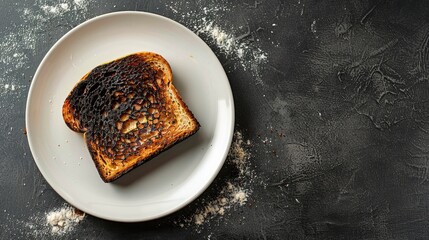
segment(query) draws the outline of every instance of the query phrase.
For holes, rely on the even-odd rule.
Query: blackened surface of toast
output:
[[[63,108],[63,116],[66,123],[72,130],[84,133],[88,148],[100,175],[104,181],[109,182],[121,176],[132,169],[193,134],[199,129],[199,124],[185,104],[172,84],[172,75],[170,67],[166,60],[157,54],[144,52],[127,56],[99,66],[84,76],[71,92],[65,101]]]
[[[80,82],[72,92],[70,98],[70,105],[75,111],[74,117],[80,122],[82,130],[86,132],[86,137],[88,141],[95,141],[96,144],[102,146],[102,152],[110,158],[117,158],[124,159],[135,152],[137,147],[143,144],[151,144],[147,142],[136,141],[139,133],[161,130],[163,123],[159,121],[161,114],[168,118],[165,107],[165,98],[163,91],[158,91],[158,88],[162,88],[163,81],[156,82],[156,80],[161,78],[157,70],[151,68],[147,62],[141,60],[138,55],[132,55],[97,67],[90,72],[84,80]],[[139,131],[126,131],[127,125],[136,123]],[[152,121],[147,121],[148,118],[152,118]]]

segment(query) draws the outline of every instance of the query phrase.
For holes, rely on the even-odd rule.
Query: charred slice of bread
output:
[[[167,61],[160,55],[149,52],[139,52],[96,67],[82,78],[65,100],[62,111],[64,120],[68,127],[74,131],[84,133],[84,138],[92,158],[101,177],[106,183],[114,180],[198,131],[200,125],[181,98],[178,92],[172,84],[172,71]]]

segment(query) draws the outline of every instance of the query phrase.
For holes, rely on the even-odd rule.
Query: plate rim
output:
[[[222,158],[215,170],[214,174],[210,177],[205,185],[185,200],[176,206],[152,216],[144,216],[137,218],[120,218],[101,214],[91,211],[90,208],[84,209],[86,213],[99,218],[112,221],[123,222],[140,222],[153,220],[161,218],[173,213],[183,208],[199,197],[213,183],[214,179],[218,176],[219,172],[223,166],[228,154],[232,142],[235,124],[235,104],[230,83],[225,70],[213,50],[197,35],[192,31],[180,23],[161,15],[149,12],[141,11],[117,11],[103,14],[89,19],[79,24],[70,30],[57,40],[47,52],[38,66],[32,79],[27,96],[25,114],[25,125],[27,133],[27,141],[34,161],[43,177],[54,191],[69,204],[77,208],[81,209],[81,207],[77,207],[65,191],[57,186],[55,188],[54,180],[50,178],[46,170],[40,166],[41,162],[34,153],[36,150],[32,143],[31,136],[32,133],[29,120],[30,116],[31,99],[33,99],[34,89],[37,84],[42,68],[46,64],[47,60],[55,51],[62,42],[69,38],[69,36],[78,31],[85,26],[99,20],[120,15],[137,15],[153,17],[166,21],[174,25],[190,35],[202,44],[216,59],[216,63],[222,70],[221,72],[224,76],[228,90],[226,94],[230,100],[229,115],[231,116],[228,128],[225,132],[229,134],[227,141],[227,148],[222,155]]]

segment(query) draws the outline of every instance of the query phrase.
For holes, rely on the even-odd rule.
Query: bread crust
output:
[[[200,126],[197,120],[182,99],[179,93],[172,83],[173,78],[171,68],[167,61],[161,55],[151,52],[138,52],[96,67],[80,79],[68,96],[65,100],[62,111],[64,120],[67,126],[72,130],[83,134],[89,151],[98,172],[103,181],[112,182],[132,170],[194,134],[199,130]],[[135,149],[131,154],[124,157],[122,153],[131,150],[119,148],[109,148],[101,143],[99,134],[97,135],[97,130],[91,128],[91,124],[85,122],[84,111],[79,109],[86,107],[86,113],[89,106],[81,106],[82,98],[94,97],[94,93],[90,92],[85,85],[80,85],[87,81],[95,81],[93,76],[96,71],[116,64],[125,68],[129,67],[124,62],[130,65],[135,64],[124,61],[130,58],[137,62],[143,63],[152,69],[148,69],[156,74],[155,78],[150,76],[140,84],[150,90],[157,91],[159,99],[154,99],[164,104],[153,104],[160,109],[150,108],[133,114],[140,116],[147,116],[152,119],[149,113],[151,109],[157,112],[154,116],[160,117],[149,121],[141,128],[143,120],[126,120],[122,122],[116,117],[116,125],[119,129],[114,129],[118,136],[111,139],[125,139],[120,143],[129,146],[133,145]],[[135,102],[135,97],[131,91],[131,97],[125,101],[130,104]],[[135,75],[129,79],[123,80],[134,83],[137,79]],[[130,108],[116,114],[130,113]],[[127,121],[131,121],[128,133],[126,127]],[[124,91],[115,88],[114,93]],[[134,142],[142,143],[137,148]],[[133,132],[137,137],[129,137]],[[96,96],[102,100],[109,102],[102,97]],[[142,71],[142,75],[146,76],[147,72]],[[137,108],[134,103],[133,111]],[[104,79],[99,77],[99,81]]]

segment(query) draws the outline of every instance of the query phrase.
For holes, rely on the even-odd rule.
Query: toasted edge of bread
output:
[[[155,53],[147,52],[134,53],[138,55],[148,62],[156,63],[157,67],[163,67],[163,80],[170,83],[166,86],[168,92],[167,103],[172,105],[170,106],[176,113],[176,119],[180,123],[176,124],[177,128],[174,129],[166,135],[162,135],[160,141],[153,141],[149,147],[142,149],[137,149],[137,153],[128,157],[124,160],[119,160],[111,159],[105,155],[100,150],[99,146],[94,142],[87,140],[86,131],[75,117],[75,110],[71,107],[70,100],[71,93],[66,99],[63,106],[63,115],[65,122],[70,129],[77,132],[84,133],[84,138],[91,156],[99,174],[103,181],[107,182],[111,182],[160,154],[162,152],[172,147],[195,133],[199,130],[200,125],[192,113],[182,99],[176,88],[172,85],[172,74],[170,66],[166,60],[161,56]],[[90,72],[80,80],[84,80]],[[178,111],[181,115],[177,115]]]

